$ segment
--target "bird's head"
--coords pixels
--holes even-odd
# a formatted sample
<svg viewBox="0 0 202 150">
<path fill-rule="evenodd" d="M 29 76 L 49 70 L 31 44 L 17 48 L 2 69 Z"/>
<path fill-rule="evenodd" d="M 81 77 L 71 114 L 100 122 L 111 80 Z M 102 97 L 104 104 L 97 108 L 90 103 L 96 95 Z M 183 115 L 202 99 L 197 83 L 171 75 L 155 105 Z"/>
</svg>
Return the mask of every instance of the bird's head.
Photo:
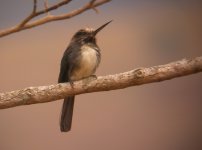
<svg viewBox="0 0 202 150">
<path fill-rule="evenodd" d="M 88 43 L 96 43 L 96 37 L 95 37 L 98 32 L 100 31 L 112 21 L 110 21 L 101 26 L 97 29 L 95 30 L 92 28 L 88 28 L 82 29 L 75 33 L 72 39 L 72 42 Z"/>
</svg>

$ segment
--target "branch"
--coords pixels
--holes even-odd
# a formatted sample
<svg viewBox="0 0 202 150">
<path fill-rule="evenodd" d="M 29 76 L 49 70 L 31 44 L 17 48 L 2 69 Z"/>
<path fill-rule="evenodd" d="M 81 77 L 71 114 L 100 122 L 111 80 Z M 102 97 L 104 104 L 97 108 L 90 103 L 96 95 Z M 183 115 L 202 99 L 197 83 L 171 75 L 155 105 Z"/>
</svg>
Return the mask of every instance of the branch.
<svg viewBox="0 0 202 150">
<path fill-rule="evenodd" d="M 37 11 L 36 10 L 37 0 L 33 0 L 34 2 L 33 6 L 33 10 L 31 14 L 27 17 L 18 25 L 15 26 L 8 29 L 7 29 L 0 31 L 0 37 L 1 37 L 17 32 L 27 29 L 35 27 L 49 22 L 60 20 L 69 19 L 82 13 L 90 9 L 92 9 L 98 12 L 96 8 L 94 7 L 97 7 L 103 4 L 112 1 L 110 0 L 102 0 L 96 1 L 98 0 L 92 0 L 82 7 L 71 12 L 59 15 L 48 15 L 44 17 L 31 22 L 30 21 L 36 17 L 49 12 L 58 8 L 69 3 L 69 2 L 73 0 L 64 0 L 54 5 L 49 7 L 45 7 L 43 10 Z"/>
<path fill-rule="evenodd" d="M 31 14 L 21 22 L 18 26 L 19 30 L 21 28 L 28 22 L 33 18 L 35 17 L 37 6 L 37 0 L 33 0 L 33 10 Z"/>
<path fill-rule="evenodd" d="M 58 8 L 62 6 L 67 4 L 73 0 L 64 0 L 50 7 L 43 9 L 45 10 L 38 11 L 36 15 L 38 16 L 45 13 L 49 12 Z M 46 1 L 46 3 L 47 3 L 47 2 Z"/>
<path fill-rule="evenodd" d="M 102 91 L 106 91 L 126 88 L 132 86 L 140 85 L 154 82 L 158 82 L 171 79 L 178 77 L 184 76 L 200 72 L 202 72 L 202 56 L 192 59 L 185 59 L 167 64 L 165 65 L 161 65 L 148 68 L 141 68 L 118 74 L 98 77 L 97 79 L 90 77 L 86 79 L 74 82 L 74 88 L 72 89 L 70 83 L 62 83 L 54 85 L 34 87 L 31 87 L 20 90 L 12 91 L 13 92 L 0 93 L 0 109 L 4 109 L 6 108 L 13 107 L 21 105 L 26 105 L 38 103 L 42 103 L 49 102 L 61 99 L 63 99 L 67 96 L 72 95 Z"/>
<path fill-rule="evenodd" d="M 50 15 L 50 12 L 48 10 L 48 0 L 44 0 L 44 5 L 47 15 Z"/>
</svg>

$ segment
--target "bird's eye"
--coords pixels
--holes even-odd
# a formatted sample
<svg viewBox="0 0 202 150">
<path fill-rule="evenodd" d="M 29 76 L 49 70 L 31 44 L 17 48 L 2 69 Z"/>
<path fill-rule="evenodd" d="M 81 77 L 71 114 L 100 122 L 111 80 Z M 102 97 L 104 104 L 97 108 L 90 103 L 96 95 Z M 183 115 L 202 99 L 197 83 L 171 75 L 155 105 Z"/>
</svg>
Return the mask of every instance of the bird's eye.
<svg viewBox="0 0 202 150">
<path fill-rule="evenodd" d="M 86 32 L 82 31 L 78 31 L 80 32 L 77 32 L 75 36 L 78 37 L 86 35 Z"/>
</svg>

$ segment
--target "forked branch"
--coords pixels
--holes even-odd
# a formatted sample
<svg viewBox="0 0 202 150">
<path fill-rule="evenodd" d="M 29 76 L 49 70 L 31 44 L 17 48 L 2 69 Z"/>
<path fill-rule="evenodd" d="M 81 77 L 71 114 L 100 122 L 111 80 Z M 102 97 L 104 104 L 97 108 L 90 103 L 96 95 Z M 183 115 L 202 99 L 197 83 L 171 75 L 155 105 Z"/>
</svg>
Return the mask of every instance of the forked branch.
<svg viewBox="0 0 202 150">
<path fill-rule="evenodd" d="M 38 103 L 42 103 L 49 102 L 65 98 L 66 96 L 87 93 L 102 91 L 106 91 L 126 88 L 131 86 L 135 86 L 145 84 L 167 80 L 196 73 L 202 72 L 202 56 L 192 59 L 185 59 L 167 64 L 165 65 L 161 65 L 148 68 L 141 68 L 118 74 L 98 77 L 97 79 L 91 77 L 80 81 L 74 82 L 74 88 L 71 87 L 69 83 L 63 83 L 52 85 L 47 86 L 31 87 L 20 90 L 12 91 L 13 92 L 0 93 L 0 109 L 3 109 L 16 106 L 33 104 Z"/>
<path fill-rule="evenodd" d="M 66 13 L 59 15 L 48 15 L 44 17 L 31 22 L 30 21 L 36 17 L 54 10 L 61 7 L 62 6 L 67 4 L 73 0 L 64 0 L 52 6 L 48 7 L 46 7 L 42 10 L 37 11 L 37 0 L 33 0 L 33 10 L 30 15 L 26 17 L 26 18 L 17 25 L 8 29 L 7 29 L 0 31 L 0 37 L 1 37 L 17 32 L 37 26 L 53 21 L 60 20 L 68 19 L 80 14 L 90 9 L 92 9 L 98 12 L 95 8 L 101 5 L 110 1 L 112 0 L 92 0 L 85 5 L 80 8 L 75 10 L 71 12 Z"/>
<path fill-rule="evenodd" d="M 18 26 L 20 29 L 22 27 L 33 18 L 35 17 L 37 6 L 37 0 L 33 0 L 34 2 L 33 6 L 33 10 L 31 14 L 21 22 Z"/>
</svg>

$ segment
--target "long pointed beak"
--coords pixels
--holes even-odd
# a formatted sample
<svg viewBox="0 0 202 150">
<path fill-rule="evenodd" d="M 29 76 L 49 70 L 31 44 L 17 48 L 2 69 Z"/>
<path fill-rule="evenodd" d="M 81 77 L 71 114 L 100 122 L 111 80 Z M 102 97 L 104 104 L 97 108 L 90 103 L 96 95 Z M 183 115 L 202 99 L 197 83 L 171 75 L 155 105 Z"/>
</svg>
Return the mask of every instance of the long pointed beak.
<svg viewBox="0 0 202 150">
<path fill-rule="evenodd" d="M 94 31 L 93 34 L 94 36 L 106 26 L 114 20 L 112 20 L 108 22 L 103 25 Z"/>
</svg>

